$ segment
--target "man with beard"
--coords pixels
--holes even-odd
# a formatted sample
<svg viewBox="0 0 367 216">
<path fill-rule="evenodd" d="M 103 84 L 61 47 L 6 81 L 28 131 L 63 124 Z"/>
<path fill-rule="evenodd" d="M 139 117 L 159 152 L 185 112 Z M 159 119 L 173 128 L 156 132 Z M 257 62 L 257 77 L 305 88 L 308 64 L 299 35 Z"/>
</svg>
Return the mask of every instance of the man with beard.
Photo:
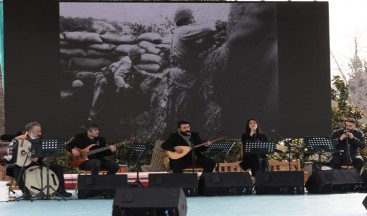
<svg viewBox="0 0 367 216">
<path fill-rule="evenodd" d="M 19 143 L 22 143 L 23 140 L 27 140 L 37 143 L 37 140 L 42 140 L 41 124 L 37 122 L 31 122 L 26 125 L 24 134 L 18 136 L 14 139 L 12 163 L 15 163 L 15 159 L 21 155 L 17 155 Z M 45 166 L 42 160 L 44 158 L 33 157 L 31 154 L 31 163 L 23 169 L 20 166 L 16 165 L 13 170 L 13 177 L 17 180 L 17 184 L 22 191 L 24 199 L 29 199 L 31 198 L 30 194 L 28 190 L 25 186 L 25 170 L 32 166 Z M 56 195 L 65 197 L 69 197 L 73 194 L 67 192 L 65 189 L 65 185 L 63 172 L 63 168 L 56 164 L 51 164 L 49 167 L 56 175 L 59 181 L 59 186 Z"/>
<path fill-rule="evenodd" d="M 190 127 L 189 122 L 185 121 L 178 121 L 177 126 L 178 132 L 170 134 L 169 138 L 161 145 L 163 149 L 168 151 L 177 153 L 179 155 L 185 152 L 184 149 L 189 147 L 193 148 L 191 151 L 179 158 L 175 159 L 170 158 L 170 167 L 174 173 L 182 173 L 183 168 L 188 165 L 198 165 L 204 168 L 203 172 L 212 172 L 215 167 L 216 163 L 212 159 L 208 158 L 200 152 L 204 150 L 212 143 L 209 141 L 203 142 L 198 133 L 190 131 Z M 194 149 L 193 147 L 200 144 L 204 144 L 200 147 Z"/>
<path fill-rule="evenodd" d="M 335 145 L 337 152 L 333 154 L 330 164 L 334 169 L 340 169 L 342 163 L 346 163 L 354 166 L 360 174 L 363 164 L 363 159 L 360 154 L 359 149 L 365 148 L 365 139 L 364 134 L 360 131 L 356 129 L 356 121 L 351 118 L 346 119 L 344 124 L 345 126 L 344 128 L 337 130 L 332 133 L 332 138 L 334 146 Z"/>
</svg>

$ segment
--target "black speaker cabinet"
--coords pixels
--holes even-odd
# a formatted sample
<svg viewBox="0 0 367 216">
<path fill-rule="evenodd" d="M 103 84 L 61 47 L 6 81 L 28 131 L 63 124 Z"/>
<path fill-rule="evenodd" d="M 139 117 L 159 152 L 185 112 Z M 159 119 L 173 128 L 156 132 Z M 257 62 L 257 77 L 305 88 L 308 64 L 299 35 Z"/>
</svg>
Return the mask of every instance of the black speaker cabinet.
<svg viewBox="0 0 367 216">
<path fill-rule="evenodd" d="M 248 172 L 220 172 L 218 173 L 202 173 L 199 180 L 199 194 L 208 196 L 223 195 L 247 195 L 252 193 L 253 186 L 251 178 Z"/>
<path fill-rule="evenodd" d="M 115 193 L 116 188 L 127 187 L 128 187 L 127 179 L 127 175 L 99 175 L 95 176 L 89 175 L 79 175 L 78 178 L 78 199 L 86 199 L 92 197 L 99 197 L 108 198 L 112 199 Z"/>
<path fill-rule="evenodd" d="M 356 192 L 360 192 L 364 190 L 364 183 L 361 176 L 358 174 L 357 170 L 353 169 L 336 169 L 334 170 L 318 170 L 312 173 L 312 174 L 309 178 L 306 183 L 306 187 L 309 193 L 323 194 L 326 193 L 339 193 Z"/>
<path fill-rule="evenodd" d="M 256 175 L 256 182 L 255 186 L 256 194 L 304 194 L 304 175 L 303 171 L 276 171 L 272 172 L 258 172 Z"/>
<path fill-rule="evenodd" d="M 367 196 L 366 196 L 362 203 L 367 210 Z"/>
<path fill-rule="evenodd" d="M 112 215 L 115 216 L 182 216 L 186 216 L 187 212 L 187 203 L 185 194 L 181 188 L 118 188 L 116 191 L 115 198 L 113 204 L 113 208 Z"/>
<path fill-rule="evenodd" d="M 149 174 L 149 187 L 160 188 L 177 188 L 181 187 L 183 190 L 186 196 L 197 196 L 198 194 L 198 177 L 197 173 L 186 173 L 182 174 Z"/>
</svg>

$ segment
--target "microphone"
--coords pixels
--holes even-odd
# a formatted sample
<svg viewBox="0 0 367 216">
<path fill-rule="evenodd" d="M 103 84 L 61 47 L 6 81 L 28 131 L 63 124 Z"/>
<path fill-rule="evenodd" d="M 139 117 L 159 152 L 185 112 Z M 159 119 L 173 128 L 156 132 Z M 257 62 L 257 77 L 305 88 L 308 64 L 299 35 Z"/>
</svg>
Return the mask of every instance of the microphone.
<svg viewBox="0 0 367 216">
<path fill-rule="evenodd" d="M 292 143 L 291 145 L 291 143 L 286 140 L 288 139 L 286 139 L 278 133 L 277 132 L 275 129 L 272 129 L 272 133 L 273 133 L 281 139 L 285 141 L 286 144 L 290 147 L 294 146 L 293 145 Z"/>
<path fill-rule="evenodd" d="M 186 134 L 187 136 L 191 136 L 191 132 L 187 132 Z"/>
</svg>

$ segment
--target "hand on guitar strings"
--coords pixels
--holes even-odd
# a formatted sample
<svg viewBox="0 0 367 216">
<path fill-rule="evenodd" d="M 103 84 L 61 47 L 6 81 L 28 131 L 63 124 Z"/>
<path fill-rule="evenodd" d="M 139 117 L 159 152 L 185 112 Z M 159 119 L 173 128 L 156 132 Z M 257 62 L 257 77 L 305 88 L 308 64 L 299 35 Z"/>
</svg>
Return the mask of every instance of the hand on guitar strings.
<svg viewBox="0 0 367 216">
<path fill-rule="evenodd" d="M 175 152 L 180 153 L 184 152 L 183 151 L 183 149 L 178 146 L 177 146 L 173 149 L 175 149 Z"/>
<path fill-rule="evenodd" d="M 72 153 L 75 157 L 79 157 L 80 156 L 80 152 L 76 149 L 74 148 L 72 149 Z"/>
<path fill-rule="evenodd" d="M 114 153 L 118 150 L 117 149 L 115 145 L 110 145 L 109 148 L 113 154 Z"/>
</svg>

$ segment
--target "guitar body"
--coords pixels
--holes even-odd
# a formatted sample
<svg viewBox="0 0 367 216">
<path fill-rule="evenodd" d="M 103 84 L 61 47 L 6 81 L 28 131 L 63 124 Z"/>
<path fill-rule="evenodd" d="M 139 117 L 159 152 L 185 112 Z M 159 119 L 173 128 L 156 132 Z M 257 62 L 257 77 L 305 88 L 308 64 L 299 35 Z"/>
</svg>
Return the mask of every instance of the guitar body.
<svg viewBox="0 0 367 216">
<path fill-rule="evenodd" d="M 188 146 L 179 146 L 183 151 L 184 152 L 180 153 L 169 151 L 167 151 L 167 153 L 170 159 L 175 160 L 179 159 L 183 157 L 189 153 L 190 152 L 192 148 Z"/>
<path fill-rule="evenodd" d="M 76 148 L 76 150 L 78 150 L 80 154 L 78 157 L 75 156 L 71 153 L 69 153 L 68 158 L 68 165 L 73 167 L 77 167 L 83 162 L 87 160 L 88 160 L 87 153 L 88 151 L 89 153 L 90 148 L 96 145 L 97 144 L 92 144 L 83 149 Z"/>
</svg>

